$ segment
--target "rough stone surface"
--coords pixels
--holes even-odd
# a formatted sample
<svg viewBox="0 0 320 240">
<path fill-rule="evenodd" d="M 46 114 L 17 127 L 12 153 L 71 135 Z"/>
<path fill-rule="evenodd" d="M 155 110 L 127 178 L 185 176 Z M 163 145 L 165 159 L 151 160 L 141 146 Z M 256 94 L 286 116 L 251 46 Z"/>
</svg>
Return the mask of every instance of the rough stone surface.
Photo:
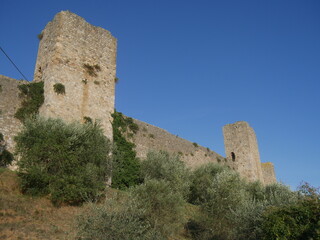
<svg viewBox="0 0 320 240">
<path fill-rule="evenodd" d="M 240 173 L 239 174 L 250 181 L 259 181 L 264 184 L 264 179 L 262 171 L 259 153 L 258 146 L 256 138 L 254 131 L 247 122 L 242 121 L 232 124 L 228 124 L 223 127 L 224 140 L 225 146 L 225 151 L 227 159 L 233 164 L 233 168 Z"/>
<path fill-rule="evenodd" d="M 34 76 L 34 81 L 44 81 L 44 91 L 45 99 L 44 103 L 40 109 L 40 116 L 60 118 L 68 122 L 75 121 L 83 122 L 85 117 L 100 121 L 106 136 L 112 140 L 112 119 L 111 115 L 114 110 L 116 62 L 116 52 L 117 42 L 110 32 L 99 27 L 92 26 L 82 18 L 68 11 L 62 11 L 55 16 L 53 21 L 49 22 L 40 35 L 40 42 Z M 54 84 L 63 84 L 65 88 L 65 94 L 60 94 L 54 91 Z"/>
<path fill-rule="evenodd" d="M 267 185 L 273 184 L 277 182 L 275 174 L 274 167 L 273 163 L 269 162 L 266 162 L 261 164 L 264 181 L 264 184 Z"/>
<path fill-rule="evenodd" d="M 144 159 L 150 150 L 157 150 L 155 151 L 163 150 L 171 153 L 180 155 L 180 159 L 185 162 L 187 166 L 193 168 L 209 162 L 217 163 L 226 164 L 226 159 L 213 151 L 172 134 L 163 129 L 157 127 L 141 121 L 134 119 L 134 122 L 140 127 L 136 134 L 134 134 L 132 138 L 128 138 L 136 145 L 135 149 L 139 158 Z"/>
<path fill-rule="evenodd" d="M 0 132 L 3 134 L 7 149 L 12 153 L 15 145 L 14 138 L 20 130 L 23 124 L 17 119 L 14 116 L 17 110 L 21 104 L 21 98 L 19 97 L 19 93 L 18 85 L 28 83 L 25 81 L 20 81 L 4 76 L 0 75 Z"/>
</svg>

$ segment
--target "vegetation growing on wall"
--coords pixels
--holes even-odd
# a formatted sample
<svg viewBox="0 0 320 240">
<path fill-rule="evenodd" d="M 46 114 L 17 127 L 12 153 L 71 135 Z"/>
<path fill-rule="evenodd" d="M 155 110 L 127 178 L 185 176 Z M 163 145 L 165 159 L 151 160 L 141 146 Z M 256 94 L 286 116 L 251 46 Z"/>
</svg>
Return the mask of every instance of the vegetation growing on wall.
<svg viewBox="0 0 320 240">
<path fill-rule="evenodd" d="M 43 32 L 42 32 L 36 36 L 39 38 L 37 39 L 42 40 L 43 36 Z"/>
<path fill-rule="evenodd" d="M 96 73 L 101 71 L 101 67 L 97 64 L 93 65 L 87 64 L 83 64 L 83 67 L 87 73 L 91 76 L 96 77 L 99 75 Z"/>
<path fill-rule="evenodd" d="M 128 118 L 123 116 L 123 114 L 115 110 L 114 114 L 112 114 L 113 120 L 113 140 L 115 147 L 113 154 L 113 162 L 112 183 L 112 187 L 120 189 L 124 189 L 137 184 L 141 182 L 140 177 L 140 164 L 139 160 L 136 156 L 136 153 L 134 149 L 135 145 L 127 140 L 125 136 L 129 133 L 136 133 L 139 129 L 137 125 L 134 123 L 132 118 Z"/>
<path fill-rule="evenodd" d="M 65 86 L 64 85 L 60 83 L 57 83 L 53 85 L 54 91 L 58 94 L 65 94 Z"/>
<path fill-rule="evenodd" d="M 77 123 L 69 124 L 65 124 L 62 120 L 37 118 L 27 120 L 23 130 L 16 136 L 16 152 L 21 158 L 18 163 L 21 180 L 21 186 L 22 192 L 33 195 L 48 195 L 52 202 L 56 204 L 65 203 L 74 205 L 79 204 L 87 200 L 93 200 L 97 199 L 105 188 L 105 184 L 110 176 L 111 166 L 110 151 L 111 153 L 111 144 L 104 135 L 99 125 L 95 124 L 81 124 Z"/>
<path fill-rule="evenodd" d="M 0 167 L 6 167 L 12 163 L 13 159 L 13 154 L 9 152 L 6 148 L 6 143 L 5 145 L 4 137 L 2 133 L 0 133 Z"/>
<path fill-rule="evenodd" d="M 16 115 L 14 116 L 22 122 L 34 115 L 38 114 L 39 109 L 42 104 L 43 104 L 44 100 L 44 84 L 41 80 L 41 82 L 34 82 L 26 84 L 19 85 L 18 87 L 20 91 L 20 97 L 23 99 L 20 107 L 15 114 Z"/>
</svg>

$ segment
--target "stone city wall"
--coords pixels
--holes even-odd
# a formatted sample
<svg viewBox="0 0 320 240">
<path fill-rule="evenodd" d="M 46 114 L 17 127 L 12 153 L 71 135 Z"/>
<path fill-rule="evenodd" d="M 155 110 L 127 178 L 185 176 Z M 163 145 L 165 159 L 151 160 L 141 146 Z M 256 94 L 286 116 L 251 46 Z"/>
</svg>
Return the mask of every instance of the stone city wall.
<svg viewBox="0 0 320 240">
<path fill-rule="evenodd" d="M 139 129 L 136 134 L 135 133 L 131 139 L 136 146 L 135 149 L 138 157 L 142 159 L 146 157 L 148 151 L 153 150 L 159 151 L 162 150 L 166 151 L 172 154 L 179 154 L 181 159 L 185 162 L 188 167 L 194 168 L 209 162 L 225 164 L 225 158 L 211 150 L 207 148 L 203 147 L 184 139 L 172 134 L 165 130 L 160 128 L 138 120 L 134 119 L 134 123 L 138 125 Z"/>
<path fill-rule="evenodd" d="M 27 81 L 20 81 L 4 76 L 0 75 L 0 131 L 3 135 L 6 143 L 6 148 L 11 152 L 15 151 L 14 150 L 15 143 L 14 138 L 20 130 L 23 124 L 17 119 L 14 116 L 17 110 L 21 104 L 21 99 L 19 96 L 19 92 L 18 85 L 27 83 Z"/>
<path fill-rule="evenodd" d="M 40 115 L 46 117 L 60 118 L 68 122 L 77 121 L 83 122 L 87 120 L 99 120 L 107 137 L 112 139 L 112 114 L 114 110 L 116 62 L 116 55 L 117 41 L 108 31 L 91 25 L 82 18 L 68 11 L 59 12 L 39 35 L 40 42 L 34 76 L 34 81 L 44 81 L 44 103 L 40 109 Z M 189 167 L 194 168 L 209 162 L 224 164 L 237 171 L 243 177 L 250 181 L 258 180 L 266 184 L 276 182 L 273 166 L 268 163 L 261 165 L 255 133 L 248 123 L 242 122 L 227 125 L 223 128 L 226 154 L 225 158 L 211 150 L 203 147 L 174 135 L 162 129 L 138 120 L 134 120 L 140 130 L 129 138 L 136 146 L 137 156 L 143 159 L 150 150 L 163 150 L 170 153 L 179 154 L 181 158 Z M 14 145 L 13 138 L 21 128 L 22 124 L 13 116 L 21 103 L 19 95 L 18 85 L 25 82 L 15 80 L 4 76 L 0 76 L 0 131 L 4 136 L 9 150 L 13 151 Z"/>
</svg>

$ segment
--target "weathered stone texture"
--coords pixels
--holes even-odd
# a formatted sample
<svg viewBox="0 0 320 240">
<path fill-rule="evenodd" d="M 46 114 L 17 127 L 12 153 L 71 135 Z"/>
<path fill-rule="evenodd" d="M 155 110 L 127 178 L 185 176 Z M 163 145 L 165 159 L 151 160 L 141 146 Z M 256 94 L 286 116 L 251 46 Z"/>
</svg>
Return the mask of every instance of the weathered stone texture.
<svg viewBox="0 0 320 240">
<path fill-rule="evenodd" d="M 224 125 L 223 130 L 226 156 L 229 161 L 233 162 L 233 168 L 238 171 L 240 175 L 250 181 L 256 181 L 258 180 L 262 183 L 264 183 L 260 159 L 256 137 L 254 131 L 247 122 L 242 121 L 232 124 Z"/>
<path fill-rule="evenodd" d="M 209 162 L 225 164 L 225 159 L 218 154 L 201 146 L 195 146 L 195 144 L 170 133 L 165 130 L 146 123 L 138 120 L 134 119 L 134 122 L 139 126 L 139 130 L 132 138 L 133 143 L 135 143 L 136 147 L 137 156 L 142 159 L 144 159 L 150 150 L 155 150 L 157 151 L 162 150 L 166 151 L 170 153 L 179 154 L 181 158 L 181 160 L 185 162 L 188 167 L 194 168 Z"/>
<path fill-rule="evenodd" d="M 21 104 L 21 100 L 19 96 L 19 92 L 18 85 L 21 84 L 28 83 L 25 81 L 20 81 L 4 76 L 0 75 L 0 132 L 4 135 L 4 139 L 6 143 L 6 147 L 9 151 L 13 152 L 15 144 L 14 138 L 21 129 L 22 123 L 17 119 L 14 116 L 17 110 Z"/>
<path fill-rule="evenodd" d="M 273 163 L 269 162 L 265 162 L 267 163 L 261 163 L 262 171 L 265 185 L 273 184 L 277 182 L 275 174 L 274 167 Z"/>
<path fill-rule="evenodd" d="M 47 117 L 61 118 L 67 122 L 76 121 L 82 122 L 85 117 L 100 121 L 105 134 L 108 138 L 112 139 L 112 119 L 111 115 L 114 110 L 114 106 L 116 63 L 116 50 L 117 42 L 110 32 L 102 28 L 93 26 L 88 23 L 82 18 L 68 11 L 62 11 L 55 16 L 53 21 L 49 22 L 40 35 L 40 42 L 34 76 L 34 81 L 44 81 L 44 91 L 45 99 L 44 103 L 40 109 L 40 115 Z M 54 85 L 61 82 L 65 87 L 65 94 L 59 94 L 54 91 Z"/>
</svg>

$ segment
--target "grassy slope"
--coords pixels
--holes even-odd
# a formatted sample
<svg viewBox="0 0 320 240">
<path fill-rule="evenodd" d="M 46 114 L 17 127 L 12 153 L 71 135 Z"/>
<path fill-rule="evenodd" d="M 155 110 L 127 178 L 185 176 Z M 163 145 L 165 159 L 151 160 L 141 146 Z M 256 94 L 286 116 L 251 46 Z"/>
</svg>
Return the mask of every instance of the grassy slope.
<svg viewBox="0 0 320 240">
<path fill-rule="evenodd" d="M 0 169 L 0 239 L 73 239 L 75 235 L 75 217 L 81 211 L 83 207 L 71 207 L 69 206 L 57 208 L 53 206 L 49 200 L 44 198 L 34 198 L 23 195 L 19 192 L 18 179 L 16 173 L 6 170 Z"/>
<path fill-rule="evenodd" d="M 21 240 L 26 239 L 30 240 L 43 239 L 66 240 L 75 239 L 76 233 L 76 223 L 75 221 L 78 214 L 85 210 L 85 206 L 79 207 L 65 206 L 57 208 L 46 198 L 39 198 L 22 195 L 19 190 L 19 180 L 17 174 L 14 172 L 0 168 L 0 239 Z M 190 239 L 185 235 L 186 233 L 183 229 L 180 234 L 170 239 L 171 240 L 177 240 Z M 192 215 L 195 210 L 195 206 L 188 205 L 186 210 L 188 214 Z M 106 193 L 110 196 L 117 190 L 111 189 Z"/>
</svg>

